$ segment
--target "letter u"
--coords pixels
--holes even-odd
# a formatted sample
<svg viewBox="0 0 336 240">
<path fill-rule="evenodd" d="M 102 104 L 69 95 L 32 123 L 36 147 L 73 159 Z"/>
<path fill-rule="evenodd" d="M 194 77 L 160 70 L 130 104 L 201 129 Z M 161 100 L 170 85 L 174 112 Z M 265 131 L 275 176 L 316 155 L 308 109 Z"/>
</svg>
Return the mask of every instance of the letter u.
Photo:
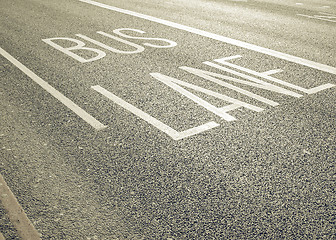
<svg viewBox="0 0 336 240">
<path fill-rule="evenodd" d="M 96 40 L 90 38 L 84 35 L 80 34 L 77 34 L 75 35 L 84 39 L 101 47 L 113 52 L 121 54 L 132 54 L 139 53 L 145 50 L 145 48 L 139 45 L 128 41 L 115 36 L 109 34 L 101 31 L 98 31 L 97 33 L 113 39 L 117 41 L 121 42 L 127 45 L 134 47 L 136 49 L 133 51 L 127 51 L 119 50 L 117 49 L 102 43 Z"/>
</svg>

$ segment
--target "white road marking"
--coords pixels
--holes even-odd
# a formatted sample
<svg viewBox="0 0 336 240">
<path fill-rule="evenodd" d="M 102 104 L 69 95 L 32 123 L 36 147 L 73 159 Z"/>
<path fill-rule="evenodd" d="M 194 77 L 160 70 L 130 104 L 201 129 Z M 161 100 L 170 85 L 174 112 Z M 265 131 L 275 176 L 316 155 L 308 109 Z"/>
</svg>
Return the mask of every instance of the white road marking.
<svg viewBox="0 0 336 240">
<path fill-rule="evenodd" d="M 150 43 L 143 43 L 143 45 L 155 48 L 169 48 L 177 46 L 177 43 L 173 41 L 167 39 L 159 38 L 140 37 L 131 36 L 121 32 L 122 31 L 131 31 L 143 34 L 146 32 L 138 29 L 126 28 L 120 28 L 118 29 L 113 30 L 113 34 L 114 33 L 122 37 L 128 38 L 131 39 L 150 40 L 151 41 L 159 41 L 164 42 L 169 44 L 167 45 L 158 45 Z"/>
<path fill-rule="evenodd" d="M 229 105 L 219 108 L 221 111 L 226 112 L 227 112 L 238 109 L 239 108 L 241 108 L 241 105 L 237 104 L 232 104 L 230 105 Z"/>
<path fill-rule="evenodd" d="M 332 20 L 328 18 L 333 18 L 335 17 L 326 16 L 320 17 L 322 16 L 313 16 L 302 14 L 297 14 L 298 16 L 302 16 L 304 17 L 316 19 L 330 22 L 336 22 L 336 20 Z"/>
<path fill-rule="evenodd" d="M 334 67 L 312 61 L 273 50 L 248 43 L 219 35 L 184 25 L 165 20 L 147 15 L 124 9 L 119 8 L 90 0 L 77 0 L 79 1 L 110 10 L 126 14 L 158 23 L 178 29 L 216 40 L 244 48 L 258 52 L 275 57 L 295 63 L 310 67 L 316 69 L 334 74 L 336 74 L 336 68 Z"/>
<path fill-rule="evenodd" d="M 41 240 L 40 235 L 35 228 L 18 202 L 16 198 L 10 189 L 1 174 L 0 176 L 0 201 L 8 213 L 10 221 L 13 224 L 19 235 L 23 240 Z"/>
<path fill-rule="evenodd" d="M 84 35 L 80 34 L 76 34 L 76 36 L 80 37 L 103 48 L 115 53 L 124 54 L 132 54 L 139 53 L 145 50 L 145 48 L 139 45 L 128 41 L 112 35 L 101 31 L 98 31 L 97 33 L 105 36 L 120 42 L 124 43 L 125 45 L 129 45 L 135 48 L 137 50 L 131 51 L 125 51 L 116 49 L 100 42 L 96 40 L 90 38 Z"/>
<path fill-rule="evenodd" d="M 12 63 L 29 77 L 36 83 L 61 102 L 85 121 L 97 130 L 103 129 L 107 127 L 94 118 L 72 101 L 57 90 L 42 79 L 17 60 L 4 50 L 0 47 L 0 51 L 1 55 L 5 57 L 6 59 Z"/>
<path fill-rule="evenodd" d="M 259 112 L 263 111 L 265 109 L 244 102 L 230 97 L 198 86 L 193 84 L 188 83 L 172 77 L 170 77 L 160 73 L 150 73 L 150 75 L 168 86 L 172 88 L 176 91 L 187 97 L 193 101 L 206 109 L 211 112 L 212 112 L 227 121 L 233 121 L 237 119 L 230 115 L 202 99 L 198 97 L 192 93 L 179 86 L 180 85 L 211 96 L 229 102 L 234 105 L 239 105 L 246 108 L 254 111 Z"/>
<path fill-rule="evenodd" d="M 222 80 L 225 80 L 235 82 L 246 85 L 259 88 L 266 89 L 270 87 L 260 84 L 246 81 L 215 73 L 188 67 L 180 67 L 180 69 L 182 69 L 188 72 L 208 80 L 218 84 L 221 86 L 228 88 L 255 99 L 270 105 L 275 106 L 279 105 L 278 103 L 260 96 L 236 86 L 226 82 Z M 212 65 L 212 63 L 208 62 L 211 67 L 211 65 L 215 67 L 216 67 L 216 64 Z M 239 103 L 237 103 L 232 102 L 237 105 Z"/>
<path fill-rule="evenodd" d="M 264 75 L 270 75 L 278 73 L 284 71 L 281 69 L 272 69 L 274 70 L 270 70 L 262 73 Z"/>
<path fill-rule="evenodd" d="M 177 131 L 155 118 L 146 113 L 125 101 L 107 90 L 100 86 L 96 85 L 91 87 L 91 88 L 100 93 L 111 100 L 115 103 L 124 108 L 145 121 L 164 132 L 168 135 L 175 140 L 179 140 L 190 136 L 195 135 L 215 127 L 217 127 L 220 125 L 217 123 L 212 121 L 207 123 L 187 130 L 180 132 Z"/>
<path fill-rule="evenodd" d="M 85 47 L 85 43 L 76 39 L 71 38 L 58 37 L 54 38 L 43 39 L 41 40 L 58 50 L 72 57 L 78 61 L 85 63 L 97 60 L 102 58 L 106 56 L 105 52 L 98 49 L 91 48 Z M 98 55 L 89 59 L 86 59 L 72 52 L 74 50 L 82 50 L 94 52 L 98 54 Z M 53 40 L 64 40 L 74 42 L 78 45 L 66 48 L 65 48 L 53 42 Z"/>
<path fill-rule="evenodd" d="M 321 15 L 314 15 L 314 17 L 317 17 L 325 19 L 336 19 L 336 15 L 335 15 L 328 13 L 319 12 L 319 14 L 323 14 Z"/>
<path fill-rule="evenodd" d="M 278 86 L 263 81 L 257 78 L 236 71 L 219 65 L 211 62 L 204 62 L 204 64 L 211 66 L 216 68 L 236 75 L 249 80 L 252 81 L 252 82 L 248 82 L 236 79 L 235 82 L 240 82 L 244 84 L 263 89 L 276 92 L 278 93 L 285 94 L 290 96 L 297 97 L 297 98 L 302 97 L 302 95 L 297 93 Z M 220 59 L 216 59 L 215 61 L 220 63 L 224 65 L 227 62 L 223 61 L 221 63 Z M 236 68 L 241 70 L 245 69 L 241 67 L 240 68 Z M 246 71 L 244 71 L 250 73 L 254 70 L 250 70 L 250 72 Z"/>
<path fill-rule="evenodd" d="M 79 40 L 71 38 L 65 37 L 53 37 L 55 38 L 42 39 L 45 43 L 64 53 L 82 63 L 86 63 L 98 60 L 106 56 L 105 52 L 99 49 L 89 47 L 85 47 L 85 43 Z M 145 49 L 144 47 L 137 44 L 118 37 L 112 35 L 101 31 L 97 31 L 97 33 L 114 40 L 122 43 L 127 46 L 130 46 L 136 50 L 120 50 L 93 39 L 82 34 L 76 34 L 76 36 L 81 38 L 109 51 L 119 54 L 135 54 L 143 52 Z M 113 29 L 113 33 L 125 38 L 131 39 L 135 39 L 155 41 L 163 42 L 169 44 L 163 45 L 159 45 L 146 42 L 142 44 L 152 48 L 169 48 L 174 47 L 178 44 L 176 42 L 166 39 L 160 38 L 138 37 L 129 35 L 121 32 L 122 31 L 131 31 L 143 34 L 146 32 L 138 29 L 125 28 Z M 79 50 L 83 50 L 96 53 L 96 55 L 88 59 L 78 55 L 79 54 L 74 53 Z M 76 43 L 76 46 L 67 47 L 63 47 L 53 41 L 57 40 L 68 41 Z"/>
<path fill-rule="evenodd" d="M 238 55 L 235 55 L 237 56 L 232 56 L 228 58 L 215 59 L 214 61 L 222 64 L 248 73 L 277 83 L 303 92 L 309 94 L 317 93 L 317 92 L 336 86 L 333 84 L 329 84 L 331 83 L 321 85 L 310 89 L 308 89 L 292 84 L 265 74 L 246 68 L 237 65 L 226 61 L 229 59 L 239 58 L 242 56 Z M 256 82 L 260 81 L 261 83 L 264 82 L 260 80 L 234 71 L 220 66 L 216 66 L 217 68 L 222 69 L 225 71 L 228 71 L 246 78 Z M 284 91 L 284 95 L 285 94 L 291 95 L 297 97 L 301 97 L 302 95 L 294 93 L 295 92 L 289 92 L 285 93 Z M 214 66 L 216 65 L 211 64 Z"/>
<path fill-rule="evenodd" d="M 212 96 L 215 96 L 223 100 L 229 101 L 233 104 L 236 104 L 236 99 L 231 98 L 221 94 L 216 93 L 212 91 L 205 89 L 202 88 L 179 80 L 159 73 L 150 73 L 150 75 L 165 84 L 181 94 L 185 96 L 206 109 L 211 112 L 215 114 L 223 119 L 227 121 L 233 121 L 237 119 L 223 111 L 190 92 L 183 88 L 178 85 L 180 85 L 205 93 Z M 243 105 L 245 103 L 239 102 Z"/>
<path fill-rule="evenodd" d="M 336 16 L 334 14 L 323 12 L 319 12 L 319 14 L 323 14 L 325 18 L 326 17 L 329 16 L 327 15 L 332 16 L 332 18 L 335 18 Z"/>
</svg>

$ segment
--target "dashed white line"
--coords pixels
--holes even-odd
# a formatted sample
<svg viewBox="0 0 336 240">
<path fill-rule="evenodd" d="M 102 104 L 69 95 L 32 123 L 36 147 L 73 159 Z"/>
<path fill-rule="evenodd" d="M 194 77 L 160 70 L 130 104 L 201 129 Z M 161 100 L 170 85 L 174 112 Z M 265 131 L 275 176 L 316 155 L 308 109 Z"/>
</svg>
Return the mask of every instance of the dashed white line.
<svg viewBox="0 0 336 240">
<path fill-rule="evenodd" d="M 110 10 L 133 16 L 151 21 L 182 30 L 202 36 L 206 37 L 226 43 L 230 44 L 258 52 L 275 57 L 295 63 L 310 67 L 316 69 L 334 74 L 336 74 L 336 67 L 334 67 L 312 61 L 273 50 L 248 43 L 219 35 L 184 25 L 165 20 L 147 15 L 124 9 L 119 8 L 90 0 L 79 0 L 79 1 Z"/>
<path fill-rule="evenodd" d="M 66 106 L 80 117 L 89 124 L 97 130 L 99 130 L 103 129 L 107 127 L 101 123 L 72 101 L 42 79 L 13 57 L 3 49 L 0 46 L 0 54 L 17 67 L 35 82 Z"/>
</svg>

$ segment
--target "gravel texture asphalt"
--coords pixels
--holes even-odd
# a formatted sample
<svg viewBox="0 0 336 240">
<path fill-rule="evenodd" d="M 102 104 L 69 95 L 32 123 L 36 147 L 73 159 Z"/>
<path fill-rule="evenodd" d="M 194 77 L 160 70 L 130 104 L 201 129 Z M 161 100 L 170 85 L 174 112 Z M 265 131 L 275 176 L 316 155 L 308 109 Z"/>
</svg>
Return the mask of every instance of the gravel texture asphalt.
<svg viewBox="0 0 336 240">
<path fill-rule="evenodd" d="M 221 42 L 149 21 L 90 5 L 81 1 L 0 0 L 0 47 L 105 125 L 106 129 L 97 131 L 35 83 L 4 57 L 0 56 L 0 171 L 37 230 L 42 234 L 42 239 L 298 239 L 333 239 L 336 233 L 335 220 L 336 92 L 334 87 L 312 94 L 301 93 L 302 97 L 298 98 L 238 83 L 237 86 L 279 103 L 274 107 L 192 75 L 178 67 L 186 66 L 224 74 L 220 70 L 207 66 L 202 62 L 235 55 L 243 56 L 231 62 L 261 72 L 276 69 L 284 70 L 273 76 L 296 85 L 309 88 L 329 83 L 336 84 L 335 75 Z M 99 2 L 179 23 L 335 67 L 336 63 L 335 49 L 336 23 L 300 16 L 321 14 L 321 9 L 329 16 L 336 13 L 336 5 L 331 1 L 306 1 L 303 6 L 291 1 L 232 1 L 178 0 L 126 1 L 100 0 Z M 155 71 L 263 108 L 261 113 L 242 107 L 228 113 L 238 120 L 227 122 L 151 76 Z M 190 137 L 176 141 L 163 132 L 92 89 L 94 85 L 99 85 L 179 132 L 214 120 L 220 126 Z M 177 46 L 170 48 L 152 48 L 142 43 L 165 44 L 160 40 L 126 39 L 144 47 L 144 51 L 136 54 L 119 54 L 107 51 L 76 36 L 82 34 L 124 51 L 133 50 L 96 32 L 101 31 L 112 34 L 118 28 L 138 29 L 147 32 L 133 36 L 167 39 L 176 42 Z M 106 56 L 99 60 L 83 64 L 42 41 L 53 37 L 65 37 L 84 41 L 86 46 L 106 51 Z M 220 108 L 228 102 L 188 89 L 192 93 Z M 88 59 L 93 56 L 77 51 Z M 64 47 L 70 42 L 58 41 Z"/>
</svg>

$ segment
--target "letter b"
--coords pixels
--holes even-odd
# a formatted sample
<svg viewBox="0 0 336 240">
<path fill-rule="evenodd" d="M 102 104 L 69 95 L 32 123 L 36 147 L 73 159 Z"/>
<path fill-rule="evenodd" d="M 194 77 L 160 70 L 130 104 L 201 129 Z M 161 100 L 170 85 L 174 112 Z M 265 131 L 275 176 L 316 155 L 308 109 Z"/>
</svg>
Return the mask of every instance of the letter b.
<svg viewBox="0 0 336 240">
<path fill-rule="evenodd" d="M 68 55 L 77 60 L 80 62 L 84 63 L 94 61 L 102 58 L 106 56 L 105 52 L 98 49 L 93 48 L 85 47 L 85 43 L 76 39 L 70 38 L 61 37 L 58 37 L 54 38 L 42 39 L 44 42 Z M 87 59 L 84 58 L 72 52 L 74 50 L 84 50 L 94 52 L 98 54 L 97 56 Z M 71 41 L 78 44 L 75 46 L 65 48 L 52 41 L 54 40 L 64 40 Z"/>
</svg>

